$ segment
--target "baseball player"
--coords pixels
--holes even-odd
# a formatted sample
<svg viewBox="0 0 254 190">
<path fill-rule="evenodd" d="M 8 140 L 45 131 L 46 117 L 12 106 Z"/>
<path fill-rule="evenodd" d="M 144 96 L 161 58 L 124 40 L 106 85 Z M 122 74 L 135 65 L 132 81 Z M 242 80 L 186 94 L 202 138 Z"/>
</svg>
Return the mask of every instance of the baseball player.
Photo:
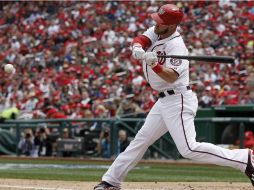
<svg viewBox="0 0 254 190">
<path fill-rule="evenodd" d="M 198 106 L 198 101 L 196 96 L 191 90 L 189 84 L 189 61 L 181 59 L 169 59 L 157 58 L 157 55 L 188 55 L 188 51 L 181 36 L 176 30 L 183 17 L 183 12 L 176 6 L 172 4 L 167 4 L 160 7 L 159 12 L 151 14 L 152 19 L 157 23 L 152 27 L 134 39 L 132 44 L 133 48 L 133 57 L 139 60 L 143 60 L 143 71 L 146 79 L 153 89 L 159 92 L 159 98 L 147 116 L 144 124 L 126 150 L 117 157 L 107 172 L 103 175 L 101 183 L 94 187 L 94 190 L 119 190 L 121 183 L 129 171 L 139 162 L 150 145 L 167 132 L 169 132 L 175 143 L 178 150 L 183 157 L 202 162 L 224 166 L 228 166 L 239 170 L 246 173 L 254 187 L 254 170 L 252 158 L 254 158 L 252 150 L 246 149 L 239 149 L 231 150 L 219 147 L 209 143 L 200 143 L 196 141 L 196 133 L 194 123 L 194 119 Z"/>
</svg>

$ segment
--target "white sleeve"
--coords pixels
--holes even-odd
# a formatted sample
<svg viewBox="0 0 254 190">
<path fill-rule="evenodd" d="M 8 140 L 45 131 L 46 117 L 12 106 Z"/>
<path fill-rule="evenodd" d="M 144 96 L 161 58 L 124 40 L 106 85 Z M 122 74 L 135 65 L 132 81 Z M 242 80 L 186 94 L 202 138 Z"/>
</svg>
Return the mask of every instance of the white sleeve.
<svg viewBox="0 0 254 190">
<path fill-rule="evenodd" d="M 184 59 L 168 58 L 170 59 L 166 59 L 166 67 L 169 68 L 170 68 L 177 72 L 179 76 L 187 69 L 189 68 L 189 61 L 185 59 Z M 167 53 L 167 48 L 166 50 L 166 54 L 169 55 L 188 55 L 188 51 L 185 47 L 175 46 L 176 47 L 171 47 L 169 53 Z"/>
<path fill-rule="evenodd" d="M 155 26 L 151 27 L 145 31 L 142 35 L 143 35 L 149 38 L 150 39 L 152 44 L 156 42 L 158 38 L 158 35 L 154 33 L 154 27 Z"/>
</svg>

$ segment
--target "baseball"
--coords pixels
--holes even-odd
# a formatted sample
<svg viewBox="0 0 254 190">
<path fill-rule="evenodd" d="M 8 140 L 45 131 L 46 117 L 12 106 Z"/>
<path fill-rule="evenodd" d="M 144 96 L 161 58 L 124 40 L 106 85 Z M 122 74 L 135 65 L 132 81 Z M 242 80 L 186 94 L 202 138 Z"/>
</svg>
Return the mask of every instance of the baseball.
<svg viewBox="0 0 254 190">
<path fill-rule="evenodd" d="M 13 73 L 14 69 L 14 66 L 11 64 L 6 64 L 4 67 L 4 71 L 7 73 Z"/>
</svg>

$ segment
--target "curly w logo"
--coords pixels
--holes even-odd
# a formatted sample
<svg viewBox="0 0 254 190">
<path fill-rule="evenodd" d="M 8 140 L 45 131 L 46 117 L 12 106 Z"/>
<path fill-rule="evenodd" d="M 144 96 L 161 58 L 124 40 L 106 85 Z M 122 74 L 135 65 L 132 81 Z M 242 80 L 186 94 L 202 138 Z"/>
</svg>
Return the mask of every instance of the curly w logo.
<svg viewBox="0 0 254 190">
<path fill-rule="evenodd" d="M 161 10 L 160 8 L 158 14 L 161 15 L 165 13 L 165 9 L 164 11 L 161 7 Z"/>
<path fill-rule="evenodd" d="M 158 57 L 158 62 L 161 66 L 162 65 L 165 63 L 166 59 L 164 56 L 164 58 L 162 57 Z M 166 55 L 165 51 L 161 52 L 163 51 L 157 51 L 157 55 Z"/>
</svg>

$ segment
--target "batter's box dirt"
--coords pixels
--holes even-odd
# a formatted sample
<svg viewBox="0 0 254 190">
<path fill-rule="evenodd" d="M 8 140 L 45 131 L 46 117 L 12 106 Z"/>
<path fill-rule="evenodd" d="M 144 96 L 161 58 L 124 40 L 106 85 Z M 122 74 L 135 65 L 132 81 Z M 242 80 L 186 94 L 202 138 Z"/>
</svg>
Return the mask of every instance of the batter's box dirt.
<svg viewBox="0 0 254 190">
<path fill-rule="evenodd" d="M 124 190 L 247 190 L 252 189 L 251 183 L 240 183 L 218 182 L 156 182 L 124 182 L 122 188 Z M 93 190 L 93 187 L 98 183 L 94 182 L 88 182 L 68 181 L 64 181 L 42 180 L 34 180 L 12 179 L 0 179 L 0 190 L 58 190 Z"/>
</svg>

